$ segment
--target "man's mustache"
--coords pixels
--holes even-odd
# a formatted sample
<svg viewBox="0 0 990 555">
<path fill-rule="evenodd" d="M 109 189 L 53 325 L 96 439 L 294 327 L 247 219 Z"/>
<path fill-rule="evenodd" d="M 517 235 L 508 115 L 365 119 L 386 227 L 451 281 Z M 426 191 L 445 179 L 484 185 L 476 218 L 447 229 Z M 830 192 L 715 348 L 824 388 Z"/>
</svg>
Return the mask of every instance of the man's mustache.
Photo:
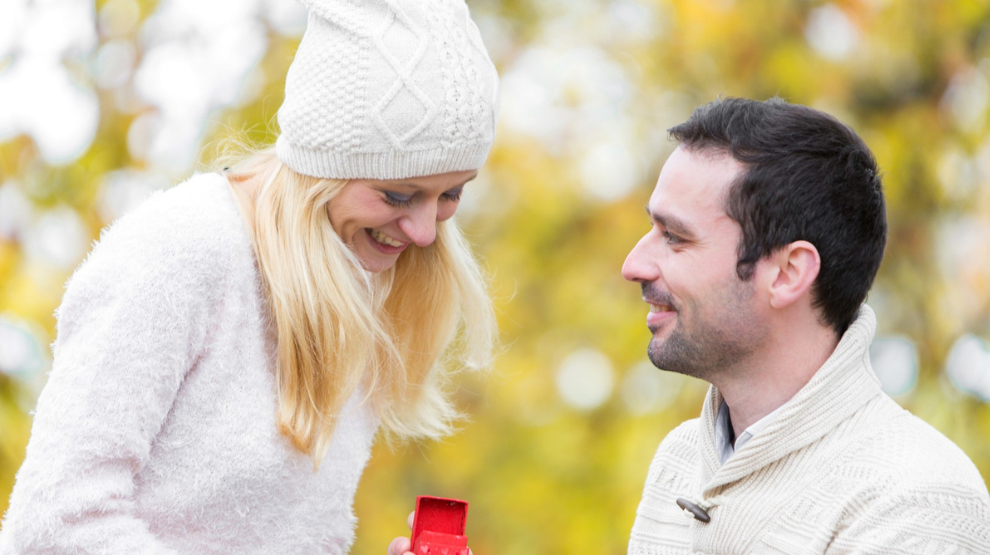
<svg viewBox="0 0 990 555">
<path fill-rule="evenodd" d="M 674 299 L 669 292 L 659 289 L 654 283 L 650 282 L 651 283 L 641 283 L 642 295 L 645 301 L 651 304 L 665 305 L 677 309 L 675 305 Z"/>
</svg>

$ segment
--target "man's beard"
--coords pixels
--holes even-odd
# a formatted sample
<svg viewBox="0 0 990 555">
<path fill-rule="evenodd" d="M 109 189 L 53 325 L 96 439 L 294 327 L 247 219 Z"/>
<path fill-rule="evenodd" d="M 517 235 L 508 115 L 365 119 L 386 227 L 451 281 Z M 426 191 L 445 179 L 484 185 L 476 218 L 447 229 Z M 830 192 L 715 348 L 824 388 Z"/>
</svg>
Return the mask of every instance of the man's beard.
<svg viewBox="0 0 990 555">
<path fill-rule="evenodd" d="M 766 336 L 766 325 L 758 320 L 750 307 L 750 302 L 755 290 L 753 283 L 737 280 L 720 289 L 716 295 L 703 301 L 708 310 L 702 314 L 700 305 L 692 312 L 691 329 L 686 329 L 682 316 L 686 306 L 675 307 L 677 314 L 673 329 L 665 339 L 652 337 L 648 349 L 648 357 L 654 365 L 663 370 L 679 373 L 709 381 L 739 361 L 749 357 Z M 652 284 L 642 284 L 644 297 L 648 299 L 662 299 L 674 306 L 669 294 L 652 289 Z"/>
</svg>

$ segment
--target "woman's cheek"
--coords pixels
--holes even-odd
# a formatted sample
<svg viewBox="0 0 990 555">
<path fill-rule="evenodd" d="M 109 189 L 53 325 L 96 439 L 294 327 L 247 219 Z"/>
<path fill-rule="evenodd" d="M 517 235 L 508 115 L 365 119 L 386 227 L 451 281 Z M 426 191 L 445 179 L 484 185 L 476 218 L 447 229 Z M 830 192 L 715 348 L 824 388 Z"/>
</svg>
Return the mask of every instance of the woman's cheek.
<svg viewBox="0 0 990 555">
<path fill-rule="evenodd" d="M 459 203 L 456 201 L 442 201 L 437 211 L 437 220 L 438 222 L 447 220 L 455 214 Z"/>
</svg>

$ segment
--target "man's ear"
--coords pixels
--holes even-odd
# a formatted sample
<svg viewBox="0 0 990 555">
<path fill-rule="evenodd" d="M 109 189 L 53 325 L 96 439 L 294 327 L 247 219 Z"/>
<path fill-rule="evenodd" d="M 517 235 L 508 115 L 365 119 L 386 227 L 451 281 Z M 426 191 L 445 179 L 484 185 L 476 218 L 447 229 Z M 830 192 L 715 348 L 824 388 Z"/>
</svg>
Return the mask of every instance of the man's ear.
<svg viewBox="0 0 990 555">
<path fill-rule="evenodd" d="M 809 242 L 801 240 L 790 243 L 768 257 L 774 275 L 769 286 L 770 305 L 774 308 L 780 309 L 788 307 L 810 292 L 813 284 L 819 273 L 821 264 L 820 257 L 816 247 Z"/>
</svg>

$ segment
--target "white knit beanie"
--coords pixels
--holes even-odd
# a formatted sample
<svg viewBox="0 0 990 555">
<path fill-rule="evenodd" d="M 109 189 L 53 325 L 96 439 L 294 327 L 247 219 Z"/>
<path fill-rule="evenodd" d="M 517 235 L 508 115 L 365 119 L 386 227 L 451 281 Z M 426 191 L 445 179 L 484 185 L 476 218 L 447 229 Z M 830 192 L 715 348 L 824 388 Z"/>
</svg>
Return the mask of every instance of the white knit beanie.
<svg viewBox="0 0 990 555">
<path fill-rule="evenodd" d="M 324 178 L 399 179 L 481 168 L 494 139 L 498 94 L 498 76 L 463 0 L 301 0 L 309 9 L 308 25 L 286 78 L 285 99 L 277 115 L 281 133 L 276 142 L 276 154 L 287 166 L 299 173 Z"/>
</svg>

